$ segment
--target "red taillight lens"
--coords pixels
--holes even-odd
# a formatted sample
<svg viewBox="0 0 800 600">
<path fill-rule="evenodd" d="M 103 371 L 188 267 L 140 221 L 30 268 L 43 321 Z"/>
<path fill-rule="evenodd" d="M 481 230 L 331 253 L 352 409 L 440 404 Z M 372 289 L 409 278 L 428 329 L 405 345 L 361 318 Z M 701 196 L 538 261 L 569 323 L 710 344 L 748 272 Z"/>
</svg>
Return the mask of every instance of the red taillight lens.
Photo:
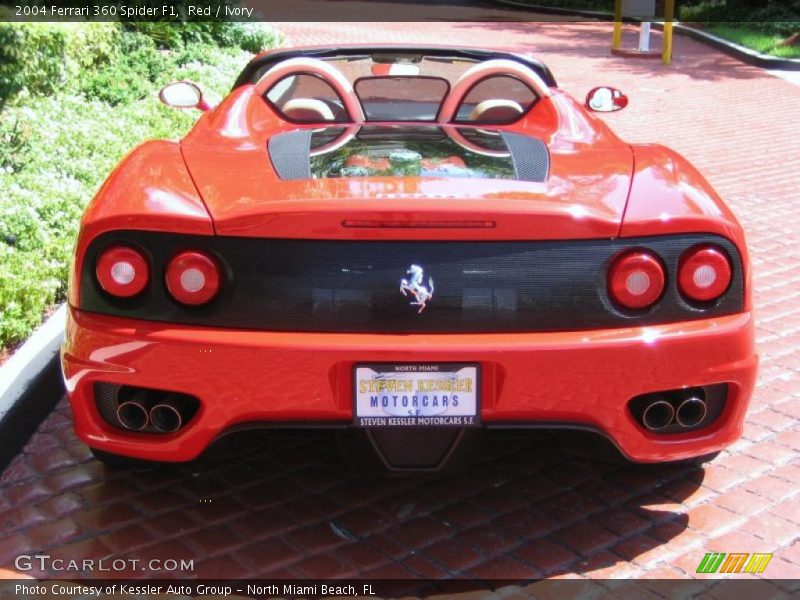
<svg viewBox="0 0 800 600">
<path fill-rule="evenodd" d="M 653 254 L 643 251 L 635 251 L 621 256 L 615 260 L 610 269 L 608 279 L 608 287 L 611 298 L 619 304 L 627 308 L 638 309 L 645 308 L 655 303 L 660 297 L 664 289 L 665 281 L 664 270 L 660 262 Z"/>
<path fill-rule="evenodd" d="M 731 268 L 729 260 L 722 250 L 714 246 L 701 246 L 692 248 L 683 255 L 679 264 L 678 281 L 681 292 L 689 299 L 702 302 L 713 300 L 722 295 L 729 287 L 731 280 Z"/>
<path fill-rule="evenodd" d="M 214 259 L 203 253 L 195 251 L 186 251 L 174 257 L 168 264 L 166 274 L 166 284 L 171 295 L 179 302 L 189 305 L 200 305 L 209 302 L 218 293 L 221 278 L 218 264 Z"/>
<path fill-rule="evenodd" d="M 96 277 L 102 289 L 114 296 L 121 297 L 131 297 L 140 293 L 146 286 L 149 280 L 149 268 L 146 259 L 139 251 L 127 246 L 116 246 L 103 251 L 96 263 Z"/>
</svg>

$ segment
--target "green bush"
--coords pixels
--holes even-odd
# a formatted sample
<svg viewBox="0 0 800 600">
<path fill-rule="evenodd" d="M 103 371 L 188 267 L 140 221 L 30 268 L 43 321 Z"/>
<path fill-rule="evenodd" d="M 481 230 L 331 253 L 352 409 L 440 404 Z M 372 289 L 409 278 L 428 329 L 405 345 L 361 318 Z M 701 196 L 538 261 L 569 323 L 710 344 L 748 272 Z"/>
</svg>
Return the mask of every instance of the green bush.
<svg viewBox="0 0 800 600">
<path fill-rule="evenodd" d="M 730 0 L 708 0 L 697 4 L 682 6 L 679 11 L 679 19 L 685 22 L 700 23 L 706 25 L 719 24 L 738 25 L 745 26 L 750 29 L 768 34 L 779 35 L 787 38 L 794 33 L 800 31 L 800 0 L 794 0 L 790 2 L 778 2 L 773 0 L 760 6 L 748 5 L 740 1 Z"/>
<path fill-rule="evenodd" d="M 125 28 L 147 36 L 161 48 L 178 50 L 187 45 L 213 45 L 228 48 L 239 48 L 255 53 L 274 46 L 276 42 L 276 33 L 260 23 L 246 23 L 223 21 L 190 21 L 179 23 L 157 21 L 153 22 L 125 22 Z"/>
<path fill-rule="evenodd" d="M 51 269 L 41 250 L 31 253 L 18 251 L 4 243 L 0 243 L 0 319 L 0 340 L 4 344 L 24 339 L 41 321 L 44 310 L 51 303 L 61 285 L 61 281 L 56 270 Z"/>
<path fill-rule="evenodd" d="M 13 119 L 5 115 L 0 112 L 0 170 L 11 172 L 17 171 L 25 164 L 30 147 L 29 142 L 29 132 L 19 123 L 18 119 Z"/>
<path fill-rule="evenodd" d="M 82 212 L 93 195 L 120 159 L 144 139 L 181 138 L 196 120 L 198 113 L 167 108 L 157 101 L 158 88 L 171 80 L 190 79 L 201 84 L 212 102 L 228 92 L 235 77 L 252 56 L 237 47 L 221 48 L 218 42 L 197 44 L 182 37 L 178 48 L 166 49 L 151 35 L 125 29 L 119 24 L 104 23 L 69 26 L 37 27 L 27 24 L 0 25 L 0 50 L 19 62 L 39 51 L 28 45 L 46 39 L 50 45 L 43 60 L 58 83 L 39 77 L 27 66 L 14 81 L 19 96 L 0 110 L 0 348 L 25 338 L 38 323 L 50 305 L 65 298 L 68 267 Z M 0 77 L 15 73 L 0 61 Z M 260 28 L 270 41 L 271 46 L 276 38 L 269 30 Z M 10 89 L 8 79 L 0 79 L 4 90 Z M 88 49 L 84 57 L 78 50 L 81 44 Z M 240 46 L 246 38 L 240 35 L 235 43 Z M 228 31 L 241 31 L 238 25 Z"/>
<path fill-rule="evenodd" d="M 47 94 L 59 91 L 83 70 L 90 70 L 101 64 L 111 61 L 117 54 L 120 29 L 117 23 L 0 23 L 0 110 L 4 103 L 17 94 L 24 91 L 34 94 Z"/>
<path fill-rule="evenodd" d="M 115 105 L 144 98 L 154 82 L 172 66 L 168 57 L 157 49 L 152 39 L 142 34 L 130 33 L 120 38 L 117 60 L 108 63 L 98 69 L 88 71 L 79 81 L 79 89 L 90 98 L 95 98 Z"/>
<path fill-rule="evenodd" d="M 217 44 L 226 47 L 231 45 L 227 43 L 219 43 L 220 34 L 217 30 L 223 30 L 233 23 L 203 22 L 192 22 L 176 23 L 161 21 L 151 22 L 125 22 L 125 27 L 132 31 L 137 32 L 150 38 L 162 49 L 177 49 L 188 43 Z"/>
<path fill-rule="evenodd" d="M 264 27 L 264 25 L 259 23 L 236 23 L 235 32 L 236 46 L 253 53 L 258 53 L 262 51 L 278 45 L 279 41 L 275 31 Z"/>
<path fill-rule="evenodd" d="M 4 102 L 14 95 L 26 88 L 36 92 L 48 93 L 54 91 L 66 81 L 67 67 L 65 53 L 66 44 L 64 31 L 60 28 L 47 26 L 50 24 L 28 23 L 18 24 L 0 23 L 0 98 Z"/>
<path fill-rule="evenodd" d="M 255 52 L 275 46 L 279 41 L 276 33 L 262 24 L 217 21 L 174 23 L 165 22 L 87 23 L 0 23 L 0 108 L 18 94 L 51 94 L 67 88 L 80 90 L 90 97 L 118 104 L 143 98 L 149 85 L 157 80 L 169 65 L 169 51 L 185 56 L 187 51 L 202 49 L 234 48 Z M 192 60 L 203 60 L 202 56 L 195 56 Z"/>
</svg>

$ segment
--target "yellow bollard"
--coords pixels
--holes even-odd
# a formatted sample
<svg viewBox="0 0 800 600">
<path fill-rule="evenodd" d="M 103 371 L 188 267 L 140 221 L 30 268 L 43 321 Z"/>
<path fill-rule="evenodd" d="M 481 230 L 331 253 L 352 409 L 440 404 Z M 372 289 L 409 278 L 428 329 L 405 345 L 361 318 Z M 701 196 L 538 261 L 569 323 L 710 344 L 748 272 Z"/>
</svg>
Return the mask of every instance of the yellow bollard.
<svg viewBox="0 0 800 600">
<path fill-rule="evenodd" d="M 619 49 L 621 46 L 623 29 L 622 31 L 622 0 L 615 0 L 615 6 L 614 29 L 612 44 L 612 49 Z"/>
<path fill-rule="evenodd" d="M 662 62 L 665 66 L 671 63 L 673 47 L 673 24 L 675 0 L 665 0 L 664 7 L 664 26 L 663 33 L 664 37 L 663 41 Z"/>
</svg>

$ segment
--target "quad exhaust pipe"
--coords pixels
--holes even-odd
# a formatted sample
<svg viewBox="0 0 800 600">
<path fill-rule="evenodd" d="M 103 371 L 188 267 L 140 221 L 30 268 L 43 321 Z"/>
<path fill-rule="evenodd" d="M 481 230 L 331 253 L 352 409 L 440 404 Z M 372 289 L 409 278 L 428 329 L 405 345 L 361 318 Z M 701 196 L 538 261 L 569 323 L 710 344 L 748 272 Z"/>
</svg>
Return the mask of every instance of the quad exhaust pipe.
<svg viewBox="0 0 800 600">
<path fill-rule="evenodd" d="M 117 409 L 117 417 L 120 424 L 126 429 L 132 431 L 142 431 L 150 427 L 158 433 L 171 433 L 180 429 L 184 421 L 183 414 L 168 395 L 148 410 L 147 403 L 138 399 L 130 400 L 120 403 Z"/>
<path fill-rule="evenodd" d="M 120 423 L 127 429 L 133 431 L 141 431 L 147 427 L 149 420 L 148 412 L 142 404 L 136 401 L 128 401 L 120 404 L 117 410 L 117 417 Z"/>
<path fill-rule="evenodd" d="M 684 428 L 695 427 L 705 419 L 707 412 L 707 403 L 698 396 L 690 396 L 679 401 L 677 408 L 670 402 L 662 398 L 657 399 L 649 403 L 642 413 L 642 423 L 649 431 L 662 431 L 674 423 Z"/>
<path fill-rule="evenodd" d="M 674 406 L 665 400 L 658 400 L 649 404 L 645 409 L 642 415 L 643 423 L 647 429 L 654 431 L 658 431 L 667 427 L 672 423 L 675 413 Z"/>
<path fill-rule="evenodd" d="M 149 413 L 149 418 L 152 425 L 157 431 L 164 433 L 176 432 L 181 427 L 183 420 L 180 412 L 171 404 L 163 403 L 152 407 Z"/>
<path fill-rule="evenodd" d="M 684 427 L 693 427 L 700 423 L 705 418 L 707 411 L 706 403 L 698 397 L 693 396 L 684 400 L 678 407 L 675 413 L 675 419 L 678 424 Z"/>
</svg>

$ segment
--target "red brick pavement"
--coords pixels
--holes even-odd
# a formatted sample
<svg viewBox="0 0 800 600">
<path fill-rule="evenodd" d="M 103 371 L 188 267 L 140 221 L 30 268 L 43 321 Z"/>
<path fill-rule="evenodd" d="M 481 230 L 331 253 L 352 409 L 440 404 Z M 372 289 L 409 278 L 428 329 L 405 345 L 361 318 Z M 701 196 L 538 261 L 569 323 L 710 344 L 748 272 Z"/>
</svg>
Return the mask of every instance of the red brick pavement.
<svg viewBox="0 0 800 600">
<path fill-rule="evenodd" d="M 706 467 L 620 465 L 570 457 L 546 439 L 499 437 L 488 445 L 486 455 L 467 475 L 432 478 L 372 479 L 353 475 L 336 454 L 330 434 L 294 435 L 282 440 L 262 433 L 227 440 L 196 464 L 119 473 L 105 470 L 73 436 L 68 409 L 63 401 L 0 478 L 0 565 L 10 566 L 16 554 L 42 550 L 61 557 L 194 558 L 198 577 L 237 576 L 313 577 L 346 576 L 432 578 L 449 576 L 508 577 L 692 577 L 705 551 L 776 553 L 765 574 L 772 578 L 800 578 L 800 433 L 796 427 L 800 411 L 800 232 L 795 223 L 800 165 L 800 88 L 728 58 L 693 41 L 678 37 L 673 66 L 609 57 L 609 26 L 498 23 L 283 24 L 291 43 L 318 44 L 359 41 L 460 44 L 531 50 L 550 65 L 564 89 L 579 97 L 596 84 L 614 84 L 631 94 L 631 107 L 606 118 L 626 140 L 666 143 L 682 153 L 703 171 L 736 212 L 747 230 L 755 273 L 757 337 L 763 365 L 743 439 Z M 781 590 L 798 586 L 784 580 Z"/>
</svg>

